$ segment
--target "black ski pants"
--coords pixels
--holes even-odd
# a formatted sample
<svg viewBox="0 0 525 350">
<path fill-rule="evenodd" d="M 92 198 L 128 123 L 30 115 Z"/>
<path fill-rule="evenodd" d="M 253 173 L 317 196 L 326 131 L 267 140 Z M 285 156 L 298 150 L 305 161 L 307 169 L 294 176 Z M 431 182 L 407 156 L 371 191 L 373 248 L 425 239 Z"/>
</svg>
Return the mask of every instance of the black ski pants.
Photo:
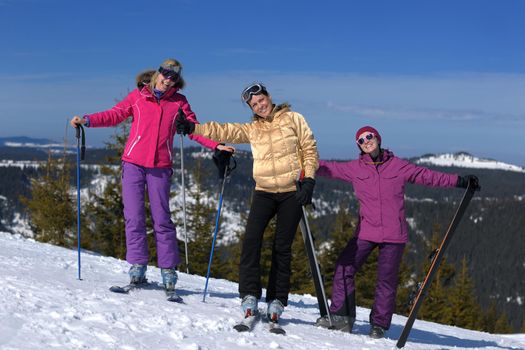
<svg viewBox="0 0 525 350">
<path fill-rule="evenodd" d="M 296 192 L 272 193 L 261 191 L 254 191 L 241 252 L 239 292 L 241 298 L 247 295 L 252 295 L 260 299 L 262 294 L 260 258 L 264 232 L 270 220 L 276 215 L 276 228 L 272 248 L 272 261 L 266 295 L 266 303 L 278 298 L 286 307 L 290 288 L 292 244 L 297 231 L 297 227 L 301 217 L 301 207 L 295 196 Z"/>
</svg>

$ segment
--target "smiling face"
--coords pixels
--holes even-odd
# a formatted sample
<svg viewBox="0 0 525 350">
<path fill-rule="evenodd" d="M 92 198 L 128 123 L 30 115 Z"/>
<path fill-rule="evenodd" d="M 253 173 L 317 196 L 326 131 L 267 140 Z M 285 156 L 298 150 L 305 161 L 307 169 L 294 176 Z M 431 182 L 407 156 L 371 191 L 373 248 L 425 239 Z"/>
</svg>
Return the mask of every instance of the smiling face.
<svg viewBox="0 0 525 350">
<path fill-rule="evenodd" d="M 378 155 L 379 153 L 379 144 L 376 136 L 372 133 L 368 131 L 364 132 L 358 136 L 358 140 L 362 140 L 364 141 L 361 145 L 358 141 L 359 146 L 364 153 L 369 154 L 374 157 Z M 368 135 L 373 135 L 372 137 Z"/>
<path fill-rule="evenodd" d="M 165 77 L 162 73 L 159 73 L 156 80 L 155 85 L 155 89 L 159 90 L 160 91 L 165 92 L 175 85 L 174 81 L 170 79 Z"/>
<path fill-rule="evenodd" d="M 269 117 L 272 113 L 273 108 L 273 104 L 271 96 L 267 96 L 263 94 L 253 95 L 248 103 L 254 113 L 263 118 Z"/>
</svg>

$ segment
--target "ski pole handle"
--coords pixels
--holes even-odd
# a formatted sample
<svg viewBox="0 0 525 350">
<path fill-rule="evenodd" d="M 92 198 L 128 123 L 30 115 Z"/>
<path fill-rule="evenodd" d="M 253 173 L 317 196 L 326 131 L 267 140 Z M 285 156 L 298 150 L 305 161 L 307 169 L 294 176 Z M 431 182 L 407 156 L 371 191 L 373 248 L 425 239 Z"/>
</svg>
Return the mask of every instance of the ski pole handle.
<svg viewBox="0 0 525 350">
<path fill-rule="evenodd" d="M 85 142 L 85 133 L 84 128 L 81 123 L 77 123 L 75 128 L 76 132 L 77 143 L 80 144 L 81 142 L 80 153 L 80 160 L 84 160 L 85 158 L 85 147 L 86 149 Z"/>
</svg>

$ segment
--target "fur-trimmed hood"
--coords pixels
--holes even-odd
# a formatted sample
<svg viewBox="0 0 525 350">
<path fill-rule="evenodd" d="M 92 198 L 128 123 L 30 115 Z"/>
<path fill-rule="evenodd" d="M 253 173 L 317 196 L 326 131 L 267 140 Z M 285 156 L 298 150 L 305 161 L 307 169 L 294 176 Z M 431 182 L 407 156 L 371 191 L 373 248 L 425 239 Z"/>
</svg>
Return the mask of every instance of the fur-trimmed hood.
<svg viewBox="0 0 525 350">
<path fill-rule="evenodd" d="M 154 70 L 147 70 L 140 73 L 136 76 L 136 85 L 139 90 L 141 90 L 144 86 L 148 85 L 151 81 L 152 76 L 154 75 L 156 71 Z"/>
</svg>

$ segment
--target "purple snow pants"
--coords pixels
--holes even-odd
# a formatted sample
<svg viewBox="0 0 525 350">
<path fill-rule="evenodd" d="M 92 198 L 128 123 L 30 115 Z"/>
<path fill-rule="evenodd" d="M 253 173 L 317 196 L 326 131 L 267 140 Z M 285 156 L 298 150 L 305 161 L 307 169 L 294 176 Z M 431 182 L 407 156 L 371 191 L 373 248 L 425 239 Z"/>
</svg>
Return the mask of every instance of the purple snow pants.
<svg viewBox="0 0 525 350">
<path fill-rule="evenodd" d="M 395 307 L 399 268 L 404 249 L 405 244 L 391 243 L 378 243 L 359 239 L 355 236 L 348 243 L 345 249 L 339 256 L 336 264 L 333 282 L 332 301 L 330 308 L 332 314 L 355 317 L 356 315 L 355 292 L 355 276 L 362 266 L 374 248 L 379 247 L 379 251 L 377 267 L 377 277 L 374 301 L 371 311 L 370 318 L 370 322 L 385 329 L 389 329 L 392 317 Z"/>
<path fill-rule="evenodd" d="M 149 257 L 146 230 L 145 199 L 145 190 L 147 189 L 149 198 L 155 236 L 159 268 L 174 268 L 180 263 L 180 259 L 176 231 L 174 224 L 171 220 L 171 215 L 169 207 L 170 182 L 173 172 L 172 168 L 147 168 L 127 162 L 122 162 L 122 195 L 123 199 L 127 250 L 126 259 L 130 264 L 140 264 L 147 265 Z"/>
</svg>

